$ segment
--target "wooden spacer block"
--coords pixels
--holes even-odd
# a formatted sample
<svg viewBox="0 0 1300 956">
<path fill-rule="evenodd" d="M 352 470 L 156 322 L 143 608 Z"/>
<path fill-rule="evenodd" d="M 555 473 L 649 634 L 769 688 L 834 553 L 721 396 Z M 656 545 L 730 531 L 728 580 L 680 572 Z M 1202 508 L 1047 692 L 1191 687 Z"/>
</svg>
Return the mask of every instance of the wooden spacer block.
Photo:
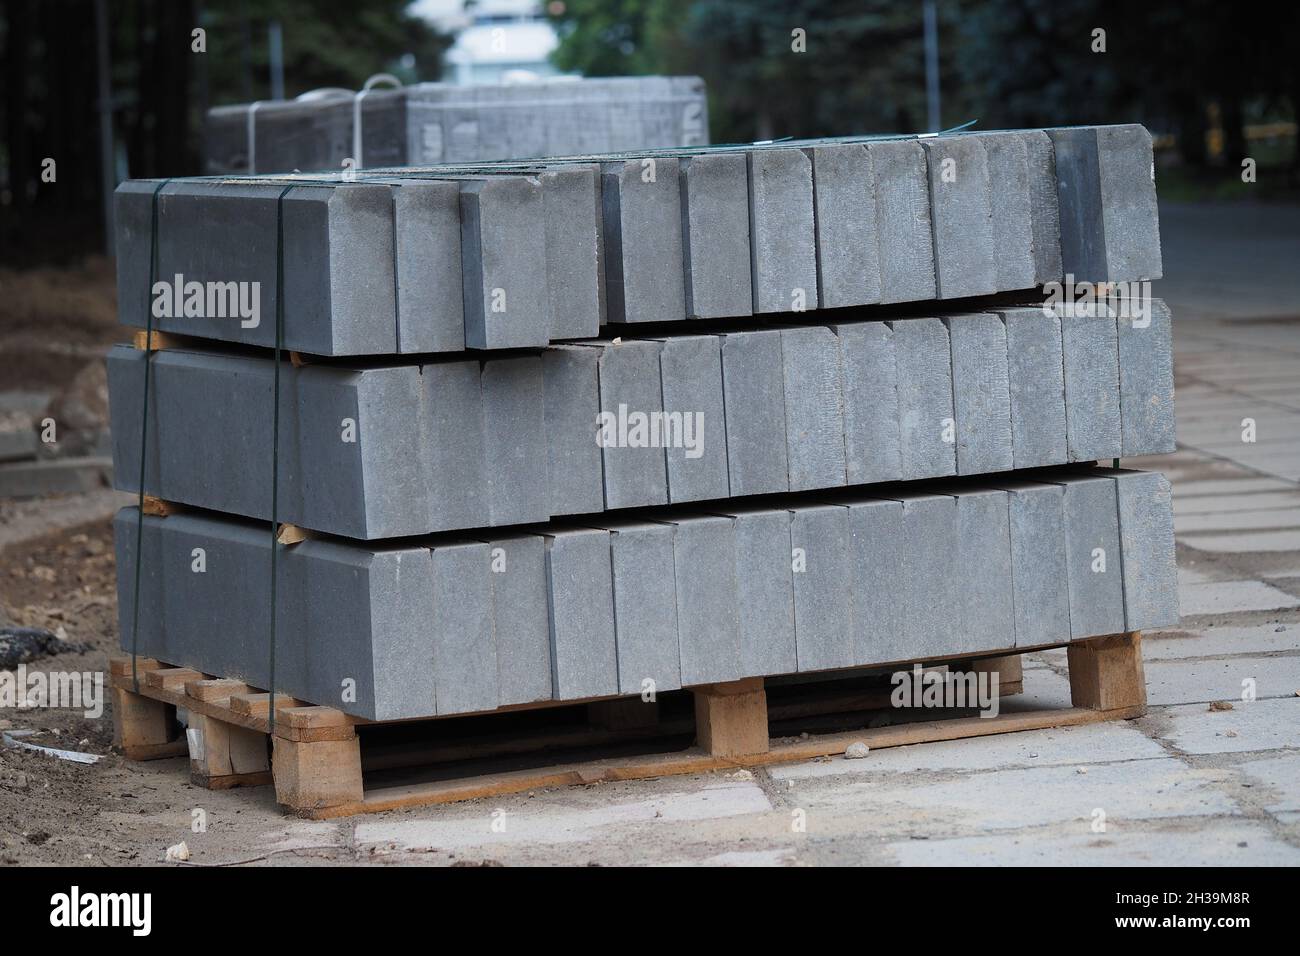
<svg viewBox="0 0 1300 956">
<path fill-rule="evenodd" d="M 192 774 L 207 786 L 218 786 L 215 779 L 225 777 L 237 777 L 257 782 L 257 775 L 264 775 L 262 782 L 269 782 L 270 761 L 266 734 L 233 725 L 207 715 L 192 714 L 187 734 Z"/>
<path fill-rule="evenodd" d="M 289 355 L 291 363 L 295 367 L 303 367 L 311 364 L 310 356 L 300 352 L 290 350 Z"/>
<path fill-rule="evenodd" d="M 144 495 L 142 511 L 145 515 L 165 517 L 178 513 L 181 509 L 179 505 L 151 495 Z"/>
<path fill-rule="evenodd" d="M 229 705 L 232 712 L 243 716 L 269 718 L 269 705 L 270 697 L 269 693 L 263 693 L 236 694 L 231 696 Z M 285 708 L 299 707 L 304 706 L 304 702 L 282 694 L 276 694 L 276 701 L 277 713 Z"/>
<path fill-rule="evenodd" d="M 293 524 L 287 523 L 282 523 L 277 532 L 276 539 L 282 545 L 289 546 L 299 543 L 312 537 L 312 532 Z"/>
<path fill-rule="evenodd" d="M 109 659 L 109 675 L 130 679 L 132 672 L 132 659 L 130 655 L 115 655 Z M 155 670 L 167 666 L 152 658 L 140 656 L 136 658 L 136 672 L 138 677 L 142 677 L 148 671 Z"/>
<path fill-rule="evenodd" d="M 1132 708 L 1144 709 L 1146 705 L 1146 691 L 1140 632 L 1130 632 L 1077 641 L 1067 646 L 1068 668 L 1072 702 L 1077 707 L 1105 711 Z"/>
<path fill-rule="evenodd" d="M 697 739 L 698 745 L 716 757 L 734 757 L 768 752 L 769 747 L 767 701 L 762 677 L 694 688 Z"/>
<path fill-rule="evenodd" d="M 363 796 L 359 738 L 306 742 L 293 741 L 277 736 L 273 742 L 273 773 L 277 801 L 298 812 L 361 802 Z"/>
<path fill-rule="evenodd" d="M 162 667 L 157 669 L 150 670 L 145 676 L 144 682 L 146 686 L 171 692 L 184 692 L 186 683 L 204 679 L 207 675 L 190 668 L 182 668 Z"/>
<path fill-rule="evenodd" d="M 638 697 L 617 698 L 619 699 L 592 702 L 586 706 L 589 724 L 594 728 L 611 731 L 651 729 L 659 725 L 659 705 L 657 701 L 645 701 Z"/>
<path fill-rule="evenodd" d="M 1019 654 L 987 658 L 971 661 L 967 670 L 979 673 L 998 673 L 998 686 L 1000 695 L 1020 693 L 1023 688 L 1023 673 L 1022 658 Z"/>
<path fill-rule="evenodd" d="M 167 746 L 176 742 L 177 728 L 174 718 L 174 708 L 165 703 L 119 687 L 113 687 L 113 701 L 114 745 L 125 752 L 134 759 L 150 759 L 143 754 L 157 751 L 157 756 L 171 756 Z"/>
<path fill-rule="evenodd" d="M 200 679 L 187 682 L 185 686 L 185 691 L 188 696 L 196 700 L 209 702 L 227 699 L 237 694 L 247 694 L 251 692 L 251 688 L 245 682 L 228 679 Z"/>
<path fill-rule="evenodd" d="M 155 351 L 171 348 L 181 347 L 182 343 L 178 336 L 173 334 L 155 330 L 151 332 L 141 329 L 136 329 L 133 335 L 133 345 L 138 350 L 145 351 L 151 349 Z"/>
</svg>

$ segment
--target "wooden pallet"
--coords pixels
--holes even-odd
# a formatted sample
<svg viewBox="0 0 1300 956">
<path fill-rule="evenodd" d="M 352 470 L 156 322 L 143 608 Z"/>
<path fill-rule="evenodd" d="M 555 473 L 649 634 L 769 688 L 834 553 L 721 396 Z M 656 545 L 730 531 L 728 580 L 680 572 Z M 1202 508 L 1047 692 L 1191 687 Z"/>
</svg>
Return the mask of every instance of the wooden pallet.
<svg viewBox="0 0 1300 956">
<path fill-rule="evenodd" d="M 1139 632 L 1087 639 L 1067 645 L 1072 707 L 998 713 L 995 717 L 944 714 L 941 719 L 910 719 L 934 714 L 885 710 L 864 730 L 864 712 L 889 707 L 889 693 L 878 676 L 813 683 L 757 678 L 688 689 L 648 705 L 635 698 L 519 707 L 488 715 L 376 723 L 277 694 L 275 729 L 268 748 L 270 695 L 244 684 L 138 657 L 138 690 L 133 687 L 131 658 L 115 657 L 110 667 L 116 745 L 132 760 L 189 755 L 193 780 L 209 789 L 274 783 L 277 801 L 299 816 L 326 818 L 471 799 L 558 786 L 648 778 L 790 762 L 841 754 L 856 740 L 880 748 L 1137 717 L 1146 712 L 1146 697 Z M 1003 695 L 1020 691 L 1020 650 L 974 661 L 973 668 L 998 672 Z M 854 730 L 837 729 L 782 737 L 780 724 L 811 725 L 852 713 Z M 179 734 L 176 709 L 188 713 L 188 732 Z M 574 711 L 586 713 L 583 721 L 572 721 Z"/>
</svg>

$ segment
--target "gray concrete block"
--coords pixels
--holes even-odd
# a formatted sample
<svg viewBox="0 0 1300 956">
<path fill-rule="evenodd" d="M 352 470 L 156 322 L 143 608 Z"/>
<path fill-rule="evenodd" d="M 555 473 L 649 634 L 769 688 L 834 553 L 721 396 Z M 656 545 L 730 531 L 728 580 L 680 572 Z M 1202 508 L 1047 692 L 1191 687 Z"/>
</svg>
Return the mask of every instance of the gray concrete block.
<svg viewBox="0 0 1300 956">
<path fill-rule="evenodd" d="M 897 378 L 897 369 L 892 329 L 884 322 L 842 324 L 831 327 L 839 338 L 843 388 L 844 439 L 847 483 L 851 485 L 893 480 L 902 476 Z"/>
<path fill-rule="evenodd" d="M 1020 481 L 999 483 L 1009 496 L 1012 561 L 1016 623 L 1015 628 L 1016 646 L 1031 646 L 1068 640 L 1071 633 L 1063 489 L 1060 485 Z"/>
<path fill-rule="evenodd" d="M 689 686 L 734 680 L 743 677 L 736 576 L 734 529 L 732 519 L 713 516 L 691 515 L 669 520 L 674 527 L 674 563 L 682 686 Z"/>
<path fill-rule="evenodd" d="M 843 499 L 848 508 L 851 556 L 854 664 L 861 665 L 907 661 L 914 656 L 913 647 L 905 635 L 907 583 L 904 555 L 915 540 L 904 535 L 904 504 L 899 500 L 849 497 Z"/>
<path fill-rule="evenodd" d="M 729 488 L 720 340 L 716 335 L 682 336 L 661 340 L 660 366 L 663 409 L 671 426 L 683 439 L 666 447 L 668 500 L 675 503 L 728 497 Z"/>
<path fill-rule="evenodd" d="M 685 309 L 689 318 L 715 318 L 751 315 L 753 308 L 747 166 L 745 155 L 738 153 L 720 153 L 682 158 L 680 173 Z"/>
<path fill-rule="evenodd" d="M 809 505 L 790 508 L 790 534 L 793 558 L 793 583 L 797 655 L 800 673 L 853 666 L 855 662 L 854 619 L 854 598 L 848 509 L 839 505 Z"/>
<path fill-rule="evenodd" d="M 827 144 L 803 149 L 813 164 L 819 303 L 824 309 L 876 303 L 881 300 L 881 271 L 878 237 L 875 176 L 872 155 L 863 144 Z"/>
<path fill-rule="evenodd" d="M 686 317 L 683 272 L 682 227 L 678 161 L 674 158 L 661 157 L 604 164 L 602 180 L 608 321 L 612 323 L 653 322 L 679 320 Z"/>
<path fill-rule="evenodd" d="M 552 516 L 600 512 L 604 507 L 604 481 L 602 451 L 595 439 L 600 403 L 598 371 L 599 350 L 584 346 L 552 346 L 541 354 L 543 380 L 549 511 Z"/>
<path fill-rule="evenodd" d="M 1036 306 L 1002 310 L 1001 314 L 1005 329 L 1008 364 L 1013 465 L 1017 470 L 1068 462 L 1065 392 L 1062 350 L 1061 320 Z"/>
<path fill-rule="evenodd" d="M 1061 320 L 1068 451 L 1069 461 L 1081 461 L 1118 458 L 1122 453 L 1122 436 L 1117 328 L 1115 319 L 1101 314 L 1066 317 Z"/>
<path fill-rule="evenodd" d="M 606 306 L 602 242 L 603 220 L 599 167 L 594 165 L 574 165 L 549 169 L 540 175 L 544 200 L 548 290 L 550 302 L 549 338 L 553 341 L 596 336 L 606 317 Z M 518 155 L 538 155 L 534 153 L 514 153 Z"/>
<path fill-rule="evenodd" d="M 493 585 L 490 567 L 491 553 L 487 542 L 454 542 L 436 544 L 430 549 L 432 569 L 433 613 L 430 624 L 433 647 L 436 705 L 439 714 L 463 713 L 496 709 L 499 703 L 497 651 L 493 620 Z"/>
<path fill-rule="evenodd" d="M 394 206 L 399 352 L 420 353 L 461 351 L 465 346 L 460 235 L 459 186 L 455 181 L 404 181 L 393 190 Z"/>
<path fill-rule="evenodd" d="M 14 426 L 5 425 L 0 431 L 0 462 L 17 461 L 36 457 L 39 444 L 33 422 L 23 419 Z"/>
<path fill-rule="evenodd" d="M 934 254 L 926 153 L 916 140 L 888 140 L 867 143 L 875 174 L 879 255 L 881 274 L 881 303 L 928 300 L 936 297 Z"/>
<path fill-rule="evenodd" d="M 1130 124 L 1097 127 L 1100 186 L 1103 203 L 1109 280 L 1159 279 L 1162 275 L 1162 262 L 1154 172 L 1153 146 L 1151 134 L 1141 125 Z"/>
<path fill-rule="evenodd" d="M 740 670 L 748 676 L 796 673 L 799 669 L 796 645 L 790 513 L 784 509 L 758 508 L 729 509 L 723 514 L 732 520 L 735 551 L 735 573 L 740 642 Z"/>
<path fill-rule="evenodd" d="M 602 424 L 599 437 L 604 467 L 606 508 L 634 507 L 667 503 L 667 476 L 665 451 L 653 432 L 654 415 L 664 411 L 659 366 L 660 343 L 650 340 L 625 340 L 620 343 L 600 345 L 599 372 Z"/>
<path fill-rule="evenodd" d="M 1006 330 L 999 316 L 988 313 L 968 313 L 944 319 L 950 338 L 953 390 L 956 425 L 956 465 L 958 474 L 978 474 L 1012 470 L 1013 464 L 1013 448 Z"/>
<path fill-rule="evenodd" d="M 498 704 L 504 706 L 552 699 L 545 539 L 531 533 L 488 538 L 489 558 L 487 576 L 490 580 L 492 595 L 492 618 L 495 634 Z"/>
<path fill-rule="evenodd" d="M 430 363 L 423 368 L 421 375 L 421 434 L 425 436 L 423 453 L 417 457 L 425 464 L 426 486 L 429 490 L 428 525 L 432 530 L 449 530 L 483 526 L 490 515 L 487 441 L 480 363 L 476 361 Z"/>
<path fill-rule="evenodd" d="M 326 355 L 388 354 L 397 350 L 397 316 L 394 269 L 394 207 L 391 186 L 356 182 L 331 186 L 296 186 L 283 197 L 285 347 Z M 264 310 L 262 325 L 266 327 L 261 344 L 274 343 L 275 312 Z M 204 242 L 221 233 L 218 224 L 207 218 L 198 234 Z M 274 252 L 247 250 L 243 256 L 261 256 L 275 270 Z M 295 344 L 301 340 L 316 342 L 326 336 L 324 347 Z M 228 281 L 233 277 L 228 273 L 213 277 Z M 243 205 L 231 215 L 243 215 Z M 171 331 L 188 331 L 172 325 Z M 204 203 L 204 210 L 216 203 Z M 229 248 L 230 237 L 222 243 Z"/>
<path fill-rule="evenodd" d="M 842 377 L 839 341 L 833 331 L 823 326 L 781 329 L 789 485 L 792 491 L 843 486 L 846 478 Z"/>
<path fill-rule="evenodd" d="M 1162 474 L 1114 470 L 1119 511 L 1119 528 L 1123 551 L 1124 603 L 1127 630 L 1134 631 L 1177 624 L 1179 619 L 1177 577 L 1170 483 Z"/>
<path fill-rule="evenodd" d="M 552 685 L 556 699 L 576 699 L 617 694 L 619 690 L 609 532 L 593 529 L 554 529 L 545 533 L 549 606 Z"/>
<path fill-rule="evenodd" d="M 926 152 L 933 236 L 937 297 L 943 299 L 990 294 L 998 290 L 998 269 L 994 244 L 993 216 L 987 155 L 980 137 L 967 135 L 928 138 L 921 141 Z"/>
<path fill-rule="evenodd" d="M 1123 455 L 1127 457 L 1152 454 L 1171 453 L 1176 449 L 1175 430 L 1172 332 L 1170 310 L 1162 299 L 1149 299 L 1150 314 L 1145 319 L 1128 314 L 1118 317 L 1118 341 Z"/>
<path fill-rule="evenodd" d="M 1140 125 L 1098 127 L 1078 127 L 1046 130 L 1053 143 L 1057 175 L 1063 269 L 1077 281 L 1129 281 L 1160 278 L 1162 270 L 1151 135 Z"/>
<path fill-rule="evenodd" d="M 1060 215 L 1057 192 L 1057 179 L 1053 146 L 1050 136 L 1043 130 L 1025 130 L 1017 133 L 1026 145 L 1031 205 L 1031 217 L 1035 270 L 1035 284 L 1040 285 L 1063 279 L 1064 271 L 1062 264 Z"/>
<path fill-rule="evenodd" d="M 907 480 L 956 474 L 955 427 L 951 359 L 948 332 L 943 322 L 936 318 L 914 318 L 887 322 L 892 331 L 897 371 L 901 468 L 901 477 Z"/>
<path fill-rule="evenodd" d="M 813 187 L 811 162 L 799 149 L 771 148 L 748 152 L 751 267 L 754 313 L 763 313 L 812 310 L 818 307 L 817 260 Z"/>
<path fill-rule="evenodd" d="M 485 470 L 489 492 L 489 523 L 496 526 L 541 521 L 549 519 L 549 490 L 546 482 L 538 478 L 546 474 L 548 454 L 544 409 L 543 365 L 540 356 L 523 356 L 516 358 L 490 360 L 482 364 L 481 383 L 483 399 Z"/>
<path fill-rule="evenodd" d="M 549 339 L 551 307 L 547 275 L 545 207 L 541 184 L 535 177 L 502 177 L 462 181 L 460 197 L 462 240 L 463 294 L 467 348 L 490 349 L 547 345 Z"/>
<path fill-rule="evenodd" d="M 678 640 L 676 588 L 674 564 L 674 529 L 671 525 L 646 522 L 616 522 L 605 525 L 610 534 L 618 665 L 619 692 L 623 694 L 642 694 L 649 690 L 656 693 L 681 688 L 681 665 Z"/>
<path fill-rule="evenodd" d="M 913 661 L 954 652 L 961 607 L 961 591 L 958 575 L 964 571 L 957 564 L 959 523 L 956 500 L 950 494 L 909 493 L 892 495 L 903 503 L 902 538 L 907 544 L 902 553 L 901 593 L 898 598 L 901 607 L 903 659 Z"/>
<path fill-rule="evenodd" d="M 997 287 L 999 291 L 1030 289 L 1036 285 L 1036 262 L 1034 250 L 1033 204 L 1028 152 L 1025 138 L 1019 133 L 988 133 L 979 136 L 987 156 Z"/>
<path fill-rule="evenodd" d="M 789 487 L 781 334 L 777 329 L 727 334 L 722 339 L 722 354 L 730 491 L 733 496 L 788 491 Z"/>
<path fill-rule="evenodd" d="M 1071 636 L 1076 639 L 1125 631 L 1123 567 L 1115 480 L 1103 473 L 1095 475 L 1056 475 L 1051 479 L 1063 487 Z"/>
<path fill-rule="evenodd" d="M 975 652 L 1015 646 L 1014 590 L 1009 506 L 1007 493 L 996 489 L 963 487 L 954 490 L 958 523 L 956 561 L 954 570 L 959 598 L 959 626 L 950 635 L 954 650 Z"/>
</svg>

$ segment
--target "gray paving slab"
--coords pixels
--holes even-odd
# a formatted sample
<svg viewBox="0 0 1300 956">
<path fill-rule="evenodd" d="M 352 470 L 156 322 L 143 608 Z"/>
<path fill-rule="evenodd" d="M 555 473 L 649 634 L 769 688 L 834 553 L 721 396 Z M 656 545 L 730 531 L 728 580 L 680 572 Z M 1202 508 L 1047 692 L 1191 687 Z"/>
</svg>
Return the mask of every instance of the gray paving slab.
<svg viewBox="0 0 1300 956">
<path fill-rule="evenodd" d="M 1122 438 L 1118 345 L 1116 319 L 1103 315 L 1074 315 L 1061 319 L 1068 455 L 1071 462 L 1120 458 L 1123 451 Z"/>
<path fill-rule="evenodd" d="M 613 522 L 606 525 L 610 535 L 616 633 L 619 692 L 623 694 L 644 694 L 648 689 L 656 693 L 681 688 L 681 664 L 678 638 L 677 605 L 674 563 L 674 529 L 671 525 L 646 522 Z"/>
<path fill-rule="evenodd" d="M 595 529 L 556 529 L 545 534 L 550 622 L 552 686 L 556 699 L 576 699 L 618 694 L 618 671 L 609 532 Z"/>
<path fill-rule="evenodd" d="M 799 149 L 763 149 L 748 151 L 751 266 L 754 313 L 763 313 L 812 310 L 819 307 L 812 163 Z"/>
<path fill-rule="evenodd" d="M 683 439 L 665 447 L 668 500 L 674 503 L 727 497 L 729 492 L 726 427 L 720 337 L 712 335 L 699 336 L 679 336 L 663 339 L 659 358 L 663 408 L 673 429 Z"/>
<path fill-rule="evenodd" d="M 841 486 L 846 480 L 842 374 L 839 341 L 832 329 L 822 326 L 781 329 L 781 341 L 789 486 L 792 491 Z"/>
<path fill-rule="evenodd" d="M 993 210 L 991 204 L 990 175 L 985 147 L 978 136 L 940 136 L 920 141 L 926 152 L 932 224 L 937 298 L 944 299 L 990 294 L 998 290 L 998 266 L 994 244 Z"/>
<path fill-rule="evenodd" d="M 1035 267 L 1035 284 L 1042 285 L 1052 281 L 1062 281 L 1064 274 L 1061 253 L 1061 234 L 1054 152 L 1050 136 L 1043 130 L 1026 130 L 1019 133 L 1026 145 L 1031 205 L 1031 220 Z"/>
<path fill-rule="evenodd" d="M 789 483 L 781 333 L 776 329 L 725 334 L 722 338 L 722 359 L 730 491 L 733 496 L 788 491 Z"/>
<path fill-rule="evenodd" d="M 606 508 L 623 508 L 668 503 L 665 448 L 652 442 L 655 437 L 651 430 L 654 414 L 664 411 L 659 361 L 661 343 L 651 340 L 624 340 L 618 343 L 600 346 L 599 375 L 602 420 L 609 425 L 601 434 Z"/>
<path fill-rule="evenodd" d="M 552 699 L 546 558 L 544 538 L 531 534 L 511 534 L 487 539 L 489 554 L 488 568 L 492 597 L 492 620 L 495 635 L 498 705 L 505 706 Z"/>
<path fill-rule="evenodd" d="M 662 157 L 604 164 L 602 178 L 608 319 L 612 324 L 679 320 L 686 317 L 683 272 L 682 226 L 678 160 Z"/>
<path fill-rule="evenodd" d="M 1278 588 L 1264 582 L 1251 580 L 1220 581 L 1183 585 L 1178 588 L 1180 610 L 1185 616 L 1217 615 L 1265 610 L 1285 609 L 1300 606 L 1300 600 Z"/>
<path fill-rule="evenodd" d="M 1300 754 L 1291 753 L 1276 757 L 1245 762 L 1239 766 L 1240 770 L 1254 780 L 1276 793 L 1278 797 L 1267 804 L 1267 810 L 1274 814 L 1294 814 L 1300 811 Z"/>
<path fill-rule="evenodd" d="M 541 354 L 543 380 L 547 454 L 547 471 L 550 515 L 557 516 L 600 512 L 604 507 L 604 475 L 601 449 L 595 440 L 600 403 L 598 371 L 599 350 L 584 346 L 552 346 Z"/>
<path fill-rule="evenodd" d="M 851 666 L 855 664 L 852 558 L 848 509 L 839 505 L 804 505 L 790 508 L 790 539 L 797 563 L 793 565 L 795 635 L 800 673 Z"/>
<path fill-rule="evenodd" d="M 958 632 L 961 604 L 959 581 L 964 571 L 957 563 L 959 526 L 956 499 L 949 495 L 918 493 L 892 495 L 903 502 L 902 539 L 908 543 L 902 553 L 901 608 L 904 660 L 917 660 L 957 652 L 960 639 Z"/>
<path fill-rule="evenodd" d="M 1031 178 L 1027 137 L 1021 132 L 983 133 L 978 137 L 986 152 L 989 182 L 989 198 L 992 221 L 997 287 L 1000 291 L 1031 289 L 1037 284 L 1037 263 L 1034 247 L 1034 184 Z M 1036 162 L 1041 163 L 1041 156 L 1035 155 Z"/>
<path fill-rule="evenodd" d="M 1236 656 L 1221 659 L 1167 660 L 1150 660 L 1144 662 L 1149 705 L 1160 705 L 1223 701 L 1233 702 L 1235 707 L 1249 707 L 1263 698 L 1294 698 L 1300 686 L 1300 657 L 1293 654 L 1257 656 Z M 1255 702 L 1244 698 L 1253 693 Z"/>
<path fill-rule="evenodd" d="M 1296 650 L 1300 637 L 1294 624 L 1282 625 L 1271 623 L 1248 626 L 1213 626 L 1184 631 L 1155 631 L 1143 635 L 1143 654 L 1145 660 L 1187 659 Z"/>
<path fill-rule="evenodd" d="M 482 364 L 481 383 L 483 397 L 485 470 L 488 485 L 490 525 L 500 525 L 545 521 L 550 517 L 548 487 L 537 478 L 546 473 L 548 454 L 544 407 L 543 365 L 540 356 L 524 356 L 510 359 L 492 359 Z"/>
<path fill-rule="evenodd" d="M 1068 460 L 1067 441 L 1067 424 L 1062 349 L 1061 320 L 1036 307 L 1001 310 L 1005 331 L 1007 348 L 1013 466 L 1018 469 L 1063 463 Z"/>
<path fill-rule="evenodd" d="M 1118 319 L 1118 344 L 1123 456 L 1169 453 L 1175 451 L 1174 381 L 1171 312 L 1162 299 L 1152 299 L 1147 303 L 1151 313 L 1144 317 L 1121 315 Z"/>
<path fill-rule="evenodd" d="M 460 197 L 464 313 L 467 348 L 486 349 L 541 346 L 549 343 L 551 304 L 547 275 L 547 233 L 542 182 L 533 177 L 496 176 L 481 180 L 462 181 Z"/>
<path fill-rule="evenodd" d="M 1300 698 L 1260 699 L 1249 704 L 1239 703 L 1230 711 L 1208 711 L 1204 702 L 1165 708 L 1147 719 L 1162 739 L 1184 754 L 1199 755 L 1252 752 L 1300 747 Z"/>
<path fill-rule="evenodd" d="M 833 308 L 870 304 L 881 300 L 881 272 L 878 236 L 874 165 L 871 154 L 863 144 L 829 144 L 803 148 L 813 167 L 818 285 L 820 307 Z"/>
<path fill-rule="evenodd" d="M 453 181 L 410 180 L 391 190 L 394 204 L 396 292 L 398 315 L 398 351 L 409 353 L 456 352 L 465 348 L 459 200 L 459 185 Z"/>
<path fill-rule="evenodd" d="M 1116 472 L 1122 546 L 1126 621 L 1128 630 L 1141 630 L 1176 624 L 1179 618 L 1171 493 L 1168 479 L 1157 473 L 1131 472 Z"/>
<path fill-rule="evenodd" d="M 436 702 L 439 714 L 462 713 L 495 709 L 499 704 L 498 662 L 493 613 L 493 582 L 491 576 L 491 547 L 485 542 L 452 542 L 431 547 L 433 610 L 429 630 L 433 645 Z"/>
<path fill-rule="evenodd" d="M 732 519 L 720 516 L 693 516 L 669 521 L 674 527 L 674 559 L 682 686 L 688 686 L 735 680 L 745 676 L 742 663 L 735 557 L 735 535 Z"/>
<path fill-rule="evenodd" d="M 881 303 L 928 300 L 937 297 L 926 153 L 916 140 L 891 140 L 867 143 L 867 149 L 872 161 L 876 184 L 878 240 L 881 274 Z"/>
<path fill-rule="evenodd" d="M 747 675 L 789 674 L 799 670 L 795 629 L 795 611 L 790 512 L 783 509 L 759 508 L 727 509 L 723 514 L 733 520 L 741 670 Z"/>
<path fill-rule="evenodd" d="M 948 332 L 942 321 L 936 318 L 912 318 L 887 322 L 892 331 L 897 371 L 900 447 L 903 480 L 951 475 L 956 473 L 955 432 L 951 359 Z"/>
<path fill-rule="evenodd" d="M 1106 476 L 1061 476 L 1052 479 L 1062 486 L 1071 637 L 1076 638 L 1119 633 L 1125 630 L 1123 561 L 1124 555 L 1120 540 L 1116 481 Z"/>
<path fill-rule="evenodd" d="M 1015 637 L 1015 621 L 1012 554 L 1009 503 L 1007 493 L 998 489 L 962 488 L 955 491 L 957 523 L 955 567 L 958 602 L 956 613 L 958 624 L 952 635 L 956 649 L 975 651 L 1011 646 Z"/>
<path fill-rule="evenodd" d="M 1013 579 L 1016 625 L 1016 646 L 1029 646 L 1064 640 L 1070 636 L 1071 630 L 1064 503 L 1064 489 L 1059 485 L 1025 481 L 999 482 L 1009 495 Z"/>
<path fill-rule="evenodd" d="M 894 479 L 902 475 L 897 370 L 892 328 L 883 322 L 837 324 L 831 328 L 839 338 L 841 368 L 843 379 L 843 414 L 847 484 L 863 484 Z"/>
<path fill-rule="evenodd" d="M 956 423 L 956 469 L 958 474 L 973 474 L 1009 471 L 1013 466 L 1013 445 L 1007 335 L 1001 317 L 991 313 L 967 313 L 943 319 L 950 337 L 952 386 Z"/>
<path fill-rule="evenodd" d="M 553 341 L 596 336 L 607 317 L 603 249 L 603 209 L 599 165 L 569 165 L 550 169 L 540 174 L 545 214 L 545 240 L 550 318 L 549 339 Z M 535 153 L 516 153 L 513 155 L 539 155 Z"/>
<path fill-rule="evenodd" d="M 685 157 L 681 162 L 680 184 L 682 224 L 685 309 L 688 318 L 715 318 L 751 315 L 753 311 L 747 161 L 740 152 Z"/>
</svg>

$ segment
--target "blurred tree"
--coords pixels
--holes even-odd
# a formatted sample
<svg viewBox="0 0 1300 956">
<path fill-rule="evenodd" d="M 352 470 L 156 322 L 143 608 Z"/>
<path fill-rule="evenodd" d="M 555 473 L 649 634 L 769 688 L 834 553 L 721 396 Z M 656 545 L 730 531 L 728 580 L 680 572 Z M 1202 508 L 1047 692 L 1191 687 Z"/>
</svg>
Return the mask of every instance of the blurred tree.
<svg viewBox="0 0 1300 956">
<path fill-rule="evenodd" d="M 374 72 L 394 72 L 405 81 L 438 78 L 448 39 L 406 11 L 412 0 L 369 0 L 348 5 L 326 0 L 109 0 L 108 8 L 117 171 L 136 177 L 193 175 L 199 171 L 199 147 L 204 109 L 211 105 L 269 98 L 268 25 L 277 20 L 282 26 L 286 97 L 320 86 L 358 87 Z M 93 0 L 3 0 L 0 8 L 0 204 L 0 257 L 7 261 L 74 257 L 102 246 L 101 194 L 95 6 Z M 43 159 L 56 160 L 57 181 L 41 182 Z M 206 33 L 206 53 L 193 51 L 192 31 L 201 27 Z"/>
</svg>

